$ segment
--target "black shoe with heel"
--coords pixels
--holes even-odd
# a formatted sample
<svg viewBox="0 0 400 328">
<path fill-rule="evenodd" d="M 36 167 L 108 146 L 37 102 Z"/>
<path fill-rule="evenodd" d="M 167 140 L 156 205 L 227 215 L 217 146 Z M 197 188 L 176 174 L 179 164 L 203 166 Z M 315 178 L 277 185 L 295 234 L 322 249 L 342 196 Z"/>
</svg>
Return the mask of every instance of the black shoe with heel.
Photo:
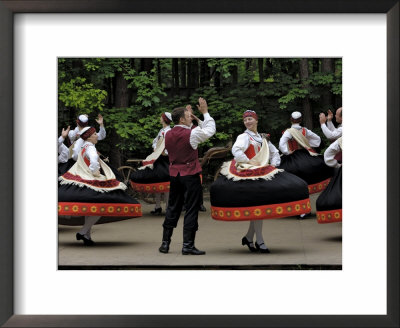
<svg viewBox="0 0 400 328">
<path fill-rule="evenodd" d="M 250 245 L 253 242 L 249 242 L 247 238 L 245 237 L 243 237 L 242 240 L 242 245 L 247 245 L 250 251 L 252 252 L 256 252 L 256 248 Z"/>
<path fill-rule="evenodd" d="M 77 233 L 76 236 L 76 240 L 83 240 L 85 246 L 91 246 L 95 245 L 94 241 L 91 239 L 86 238 L 85 236 L 79 233 Z"/>
<path fill-rule="evenodd" d="M 264 243 L 258 244 L 256 241 L 255 244 L 257 251 L 259 251 L 261 253 L 270 253 L 270 250 L 267 248 L 265 249 L 259 247 L 264 244 L 265 245 Z"/>
</svg>

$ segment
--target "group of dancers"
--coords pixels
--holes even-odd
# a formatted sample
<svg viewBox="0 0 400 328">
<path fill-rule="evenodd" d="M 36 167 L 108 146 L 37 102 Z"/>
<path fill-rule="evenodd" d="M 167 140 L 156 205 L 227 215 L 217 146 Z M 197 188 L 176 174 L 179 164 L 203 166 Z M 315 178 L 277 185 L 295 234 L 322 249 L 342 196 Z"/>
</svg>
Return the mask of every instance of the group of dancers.
<svg viewBox="0 0 400 328">
<path fill-rule="evenodd" d="M 249 229 L 241 241 L 251 252 L 270 253 L 263 238 L 262 227 L 263 220 L 292 216 L 302 218 L 311 212 L 309 194 L 321 193 L 317 199 L 316 210 L 318 223 L 340 222 L 342 218 L 341 193 L 342 107 L 336 113 L 337 128 L 332 124 L 333 114 L 330 110 L 326 116 L 322 112 L 319 117 L 322 131 L 332 143 L 322 156 L 313 149 L 320 146 L 321 138 L 310 130 L 301 126 L 302 114 L 296 111 L 291 114 L 291 127 L 284 132 L 279 143 L 279 152 L 269 139 L 269 135 L 257 132 L 258 116 L 255 111 L 247 110 L 243 112 L 243 122 L 246 130 L 238 136 L 232 147 L 233 160 L 223 163 L 219 176 L 210 188 L 211 215 L 213 219 L 225 221 L 249 221 Z M 182 211 L 185 210 L 182 255 L 204 255 L 204 251 L 197 249 L 194 244 L 198 223 L 198 211 L 205 210 L 202 200 L 201 171 L 197 149 L 198 145 L 213 136 L 216 131 L 215 121 L 209 114 L 206 99 L 199 98 L 198 110 L 203 114 L 203 121 L 196 117 L 190 105 L 162 113 L 160 120 L 162 127 L 152 144 L 153 151 L 143 162 L 141 167 L 130 176 L 132 189 L 155 194 L 156 204 L 152 214 L 161 214 L 161 194 L 165 197 L 166 208 L 160 253 L 168 253 L 172 235 Z M 76 130 L 63 129 L 59 141 L 59 215 L 76 215 L 85 216 L 85 224 L 76 235 L 76 240 L 83 240 L 85 245 L 94 245 L 90 232 L 91 227 L 103 216 L 115 216 L 138 217 L 142 215 L 140 204 L 125 192 L 126 187 L 110 167 L 100 159 L 95 147 L 98 140 L 106 136 L 102 117 L 98 117 L 97 122 L 100 126 L 99 134 L 89 125 L 87 116 L 79 115 Z M 68 138 L 71 145 L 68 149 L 62 142 Z"/>
</svg>

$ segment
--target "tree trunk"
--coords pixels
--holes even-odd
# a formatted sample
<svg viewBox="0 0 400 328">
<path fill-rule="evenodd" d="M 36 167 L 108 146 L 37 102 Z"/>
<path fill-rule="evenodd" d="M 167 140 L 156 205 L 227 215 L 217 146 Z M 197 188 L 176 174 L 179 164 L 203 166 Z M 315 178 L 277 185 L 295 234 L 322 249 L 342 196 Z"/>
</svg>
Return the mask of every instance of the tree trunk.
<svg viewBox="0 0 400 328">
<path fill-rule="evenodd" d="M 258 58 L 258 66 L 259 76 L 260 84 L 261 86 L 264 82 L 264 67 L 263 69 L 264 63 L 264 59 L 262 58 Z"/>
<path fill-rule="evenodd" d="M 115 78 L 115 108 L 125 108 L 129 107 L 129 97 L 128 84 L 124 77 L 122 72 L 117 72 Z M 110 164 L 116 167 L 121 167 L 121 156 L 120 152 L 118 148 L 114 146 L 115 147 L 111 147 L 110 154 Z M 119 137 L 115 131 L 111 129 L 110 138 L 110 145 L 116 145 L 120 142 Z"/>
<path fill-rule="evenodd" d="M 172 61 L 172 70 L 173 86 L 175 93 L 175 94 L 179 94 L 179 71 L 178 60 L 177 58 L 173 58 Z"/>
<path fill-rule="evenodd" d="M 162 79 L 161 68 L 160 59 L 157 59 L 157 76 L 158 84 L 161 85 L 162 83 Z"/>
<path fill-rule="evenodd" d="M 207 59 L 200 59 L 200 86 L 209 86 L 210 82 L 210 72 L 209 68 L 207 64 Z"/>
<path fill-rule="evenodd" d="M 186 64 L 186 59 L 182 58 L 181 60 L 180 58 L 180 84 L 182 88 L 186 88 L 187 87 L 187 83 Z"/>
<path fill-rule="evenodd" d="M 303 119 L 303 125 L 307 128 L 311 130 L 313 129 L 312 113 L 310 101 L 308 95 L 303 99 L 303 110 L 304 114 Z M 307 81 L 309 76 L 308 65 L 308 59 L 306 58 L 300 60 L 300 77 L 302 85 L 303 88 L 307 89 L 308 87 L 308 81 Z"/>
<path fill-rule="evenodd" d="M 331 92 L 330 91 L 330 86 L 326 86 L 322 94 L 322 105 L 324 110 L 333 109 L 333 97 Z M 329 73 L 333 73 L 334 71 L 334 63 L 332 58 L 323 58 L 322 61 L 322 72 Z"/>
<path fill-rule="evenodd" d="M 154 67 L 153 62 L 153 58 L 142 58 L 141 61 L 141 71 L 143 71 L 150 72 L 153 67 Z"/>
<path fill-rule="evenodd" d="M 230 73 L 232 77 L 232 85 L 235 86 L 238 84 L 238 67 L 236 66 L 234 66 L 230 68 Z"/>
<path fill-rule="evenodd" d="M 199 59 L 195 58 L 191 60 L 192 72 L 191 78 L 192 82 L 192 87 L 196 89 L 199 85 L 199 73 L 198 60 Z"/>
<path fill-rule="evenodd" d="M 217 89 L 220 88 L 221 84 L 221 73 L 219 71 L 215 71 L 214 78 L 214 85 Z"/>
</svg>

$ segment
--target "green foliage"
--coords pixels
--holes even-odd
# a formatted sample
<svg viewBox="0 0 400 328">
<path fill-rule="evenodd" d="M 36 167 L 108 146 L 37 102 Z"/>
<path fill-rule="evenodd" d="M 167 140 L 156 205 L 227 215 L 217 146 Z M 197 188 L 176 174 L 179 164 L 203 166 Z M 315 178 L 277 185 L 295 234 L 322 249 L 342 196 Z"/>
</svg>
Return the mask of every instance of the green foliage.
<svg viewBox="0 0 400 328">
<path fill-rule="evenodd" d="M 93 83 L 86 83 L 86 78 L 77 77 L 67 82 L 63 82 L 60 86 L 59 91 L 59 100 L 64 103 L 68 107 L 72 107 L 79 110 L 83 113 L 87 113 L 88 114 L 97 109 L 101 111 L 104 107 L 104 101 L 107 96 L 107 92 L 103 90 L 94 88 Z"/>
<path fill-rule="evenodd" d="M 313 117 L 318 126 L 318 114 L 322 109 L 322 94 L 329 93 L 341 104 L 342 86 L 342 66 L 341 59 L 335 59 L 334 73 L 320 72 L 321 59 L 309 59 L 310 70 L 308 79 L 301 81 L 299 77 L 299 58 L 264 58 L 264 81 L 259 81 L 260 75 L 257 58 L 205 58 L 211 75 L 211 80 L 215 78 L 215 71 L 221 74 L 221 88 L 215 88 L 212 81 L 204 86 L 194 89 L 189 88 L 177 90 L 172 87 L 172 58 L 155 58 L 151 69 L 143 69 L 143 60 L 139 58 L 60 58 L 58 62 L 59 112 L 63 117 L 59 124 L 66 125 L 73 124 L 77 112 L 89 114 L 92 122 L 99 109 L 103 115 L 108 136 L 111 131 L 119 137 L 111 143 L 109 137 L 98 146 L 110 149 L 115 147 L 129 157 L 144 158 L 151 152 L 151 143 L 161 127 L 159 120 L 161 113 L 179 107 L 191 104 L 196 115 L 202 118 L 196 107 L 199 97 L 206 98 L 211 116 L 216 120 L 217 132 L 211 139 L 199 146 L 200 155 L 213 146 L 224 146 L 230 141 L 234 141 L 239 133 L 243 133 L 244 129 L 242 114 L 247 109 L 255 110 L 259 117 L 258 131 L 271 133 L 271 141 L 276 145 L 279 141 L 282 131 L 288 127 L 290 113 L 295 110 L 302 110 L 302 100 L 307 96 L 312 103 Z M 122 75 L 126 82 L 130 105 L 126 108 L 115 108 L 115 80 Z M 238 75 L 234 82 L 234 73 Z M 69 111 L 72 115 L 64 115 Z"/>
</svg>

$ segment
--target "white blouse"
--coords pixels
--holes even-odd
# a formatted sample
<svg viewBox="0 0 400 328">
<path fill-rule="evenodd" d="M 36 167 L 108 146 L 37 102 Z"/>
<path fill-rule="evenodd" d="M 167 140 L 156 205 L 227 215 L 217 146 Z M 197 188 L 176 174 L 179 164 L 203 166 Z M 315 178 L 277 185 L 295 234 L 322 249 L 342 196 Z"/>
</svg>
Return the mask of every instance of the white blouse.
<svg viewBox="0 0 400 328">
<path fill-rule="evenodd" d="M 288 141 L 292 139 L 293 139 L 293 137 L 290 132 L 287 129 L 283 134 L 279 142 L 279 150 L 284 154 L 289 156 L 290 152 L 288 146 Z M 306 133 L 305 137 L 307 138 L 309 143 L 311 147 L 317 147 L 319 146 L 321 142 L 321 138 L 316 134 L 310 130 L 306 128 L 305 127 Z M 296 124 L 292 124 L 291 128 L 294 128 L 299 130 L 303 128 L 297 123 Z"/>
<path fill-rule="evenodd" d="M 69 153 L 69 149 L 63 144 L 64 140 L 64 139 L 61 135 L 58 139 L 58 163 L 65 163 L 68 161 Z"/>
<path fill-rule="evenodd" d="M 327 121 L 325 125 L 325 123 L 321 125 L 321 128 L 325 136 L 330 140 L 335 140 L 342 136 L 342 126 L 340 123 L 336 129 L 335 127 L 332 122 L 333 121 Z"/>
<path fill-rule="evenodd" d="M 342 150 L 338 141 L 340 140 L 337 140 L 331 144 L 326 150 L 324 154 L 324 158 L 326 165 L 337 168 L 341 166 L 335 158 L 336 154 L 340 152 Z"/>
<path fill-rule="evenodd" d="M 262 143 L 262 138 L 257 132 L 257 134 L 247 129 L 244 133 L 238 136 L 232 148 L 232 153 L 236 162 L 248 163 L 250 159 L 246 156 L 245 152 L 252 143 L 255 147 L 253 148 L 257 151 L 257 146 L 261 147 Z M 279 152 L 275 146 L 268 140 L 269 152 L 270 156 L 269 161 L 271 165 L 276 166 L 280 166 L 280 159 Z M 250 140 L 250 136 L 251 136 L 255 141 Z"/>
<path fill-rule="evenodd" d="M 164 128 L 160 129 L 157 135 L 154 139 L 152 143 L 152 147 L 154 151 L 155 150 L 157 143 L 163 134 L 165 138 L 165 133 L 170 130 L 171 130 L 171 127 L 169 125 Z M 168 154 L 166 149 L 165 148 L 165 153 Z"/>
<path fill-rule="evenodd" d="M 100 173 L 100 169 L 99 156 L 96 149 L 94 144 L 88 141 L 85 141 L 82 146 L 82 147 L 86 147 L 87 146 L 84 156 L 89 159 L 90 163 L 89 168 L 92 173 L 94 176 L 98 176 Z"/>
</svg>

